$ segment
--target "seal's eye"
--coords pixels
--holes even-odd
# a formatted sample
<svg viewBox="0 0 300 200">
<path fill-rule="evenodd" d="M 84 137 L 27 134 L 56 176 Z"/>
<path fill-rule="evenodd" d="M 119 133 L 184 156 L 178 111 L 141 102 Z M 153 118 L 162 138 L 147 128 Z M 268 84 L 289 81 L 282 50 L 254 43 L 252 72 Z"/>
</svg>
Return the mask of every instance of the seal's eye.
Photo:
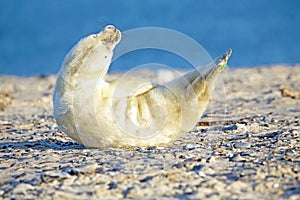
<svg viewBox="0 0 300 200">
<path fill-rule="evenodd" d="M 97 38 L 97 34 L 93 34 L 91 35 L 93 38 Z"/>
</svg>

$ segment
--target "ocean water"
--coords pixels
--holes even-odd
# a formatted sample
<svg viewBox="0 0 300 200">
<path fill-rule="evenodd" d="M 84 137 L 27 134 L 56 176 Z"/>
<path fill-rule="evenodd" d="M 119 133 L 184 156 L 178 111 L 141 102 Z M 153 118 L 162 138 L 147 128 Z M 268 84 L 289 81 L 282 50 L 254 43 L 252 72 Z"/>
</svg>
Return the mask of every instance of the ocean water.
<svg viewBox="0 0 300 200">
<path fill-rule="evenodd" d="M 163 27 L 178 31 L 187 35 L 197 41 L 208 53 L 213 58 L 223 53 L 229 48 L 233 49 L 232 57 L 229 63 L 230 67 L 250 67 L 260 65 L 288 64 L 292 65 L 300 63 L 300 1 L 294 0 L 257 0 L 253 1 L 239 0 L 224 1 L 214 0 L 186 0 L 182 1 L 170 0 L 131 0 L 127 1 L 117 0 L 113 1 L 87 0 L 28 0 L 24 1 L 18 0 L 2 1 L 0 3 L 0 74 L 8 74 L 25 76 L 57 73 L 65 56 L 72 46 L 81 38 L 95 32 L 99 32 L 106 24 L 113 24 L 122 31 L 142 27 Z M 191 67 L 189 63 L 175 55 L 165 52 L 149 49 L 132 52 L 122 57 L 112 64 L 112 71 L 124 71 L 141 64 L 155 62 L 179 69 L 185 69 Z"/>
</svg>

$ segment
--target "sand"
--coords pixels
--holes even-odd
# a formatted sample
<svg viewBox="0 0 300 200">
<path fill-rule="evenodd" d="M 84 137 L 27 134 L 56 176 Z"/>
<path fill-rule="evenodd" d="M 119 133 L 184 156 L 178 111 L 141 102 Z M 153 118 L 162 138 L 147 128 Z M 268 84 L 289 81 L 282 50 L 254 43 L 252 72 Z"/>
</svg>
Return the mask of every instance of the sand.
<svg viewBox="0 0 300 200">
<path fill-rule="evenodd" d="M 72 140 L 58 129 L 52 114 L 52 93 L 55 80 L 55 76 L 25 78 L 8 76 L 0 76 L 0 198 L 9 199 L 167 199 L 300 199 L 300 66 L 275 66 L 266 68 L 266 67 L 227 69 L 218 83 L 209 107 L 194 129 L 166 147 L 126 148 L 87 149 Z"/>
</svg>

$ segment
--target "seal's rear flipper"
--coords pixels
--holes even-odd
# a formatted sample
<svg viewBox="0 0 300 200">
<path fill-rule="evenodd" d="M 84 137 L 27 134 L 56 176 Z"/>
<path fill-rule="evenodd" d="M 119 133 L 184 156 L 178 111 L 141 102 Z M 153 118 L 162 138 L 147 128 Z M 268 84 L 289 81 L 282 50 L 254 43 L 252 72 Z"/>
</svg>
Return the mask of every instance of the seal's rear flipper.
<svg viewBox="0 0 300 200">
<path fill-rule="evenodd" d="M 228 50 L 225 54 L 221 56 L 216 59 L 211 63 L 203 67 L 203 66 L 193 70 L 193 71 L 188 72 L 185 74 L 166 84 L 164 85 L 174 91 L 182 90 L 181 91 L 182 93 L 184 89 L 187 95 L 189 95 L 189 93 L 193 93 L 193 95 L 201 96 L 204 92 L 206 87 L 210 88 L 209 89 L 209 92 L 212 93 L 214 86 L 215 81 L 219 74 L 219 73 L 223 71 L 227 64 L 229 58 L 233 50 L 229 49 Z M 205 69 L 203 73 L 203 68 Z"/>
</svg>

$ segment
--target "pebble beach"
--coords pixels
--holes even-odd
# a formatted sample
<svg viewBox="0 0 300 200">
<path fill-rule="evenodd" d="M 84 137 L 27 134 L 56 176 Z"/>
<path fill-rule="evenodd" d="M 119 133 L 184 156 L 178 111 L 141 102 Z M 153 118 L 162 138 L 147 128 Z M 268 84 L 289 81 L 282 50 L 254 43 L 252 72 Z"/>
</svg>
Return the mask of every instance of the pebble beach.
<svg viewBox="0 0 300 200">
<path fill-rule="evenodd" d="M 52 95 L 56 77 L 52 76 L 28 77 L 0 76 L 0 199 L 291 199 L 295 200 L 300 199 L 300 66 L 275 66 L 269 67 L 260 66 L 253 68 L 244 68 L 226 69 L 217 85 L 209 106 L 195 128 L 168 146 L 151 146 L 147 147 L 87 149 L 82 145 L 74 141 L 58 129 L 53 116 Z M 153 78 L 163 77 L 154 73 Z"/>
</svg>

